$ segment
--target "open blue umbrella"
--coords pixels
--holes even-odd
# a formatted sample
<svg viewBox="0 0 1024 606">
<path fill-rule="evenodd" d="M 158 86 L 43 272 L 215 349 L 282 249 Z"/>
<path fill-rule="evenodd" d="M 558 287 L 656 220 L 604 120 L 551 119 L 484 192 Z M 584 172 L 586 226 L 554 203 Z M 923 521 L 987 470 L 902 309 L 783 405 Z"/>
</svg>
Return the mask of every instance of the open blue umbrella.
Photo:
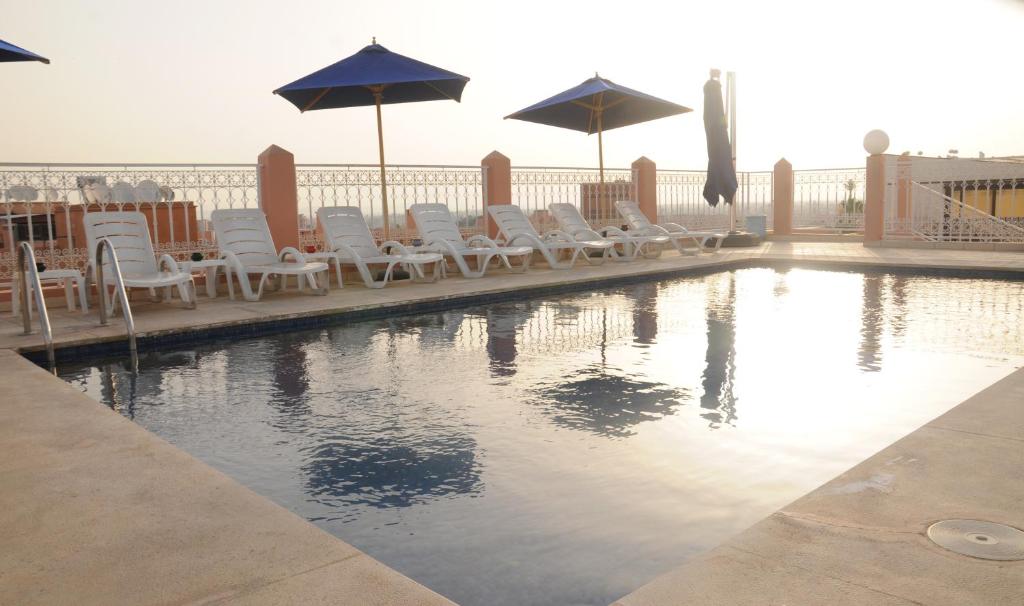
<svg viewBox="0 0 1024 606">
<path fill-rule="evenodd" d="M 50 60 L 32 52 L 2 40 L 0 40 L 0 62 L 31 61 L 39 61 L 46 64 L 50 64 Z"/>
<path fill-rule="evenodd" d="M 595 76 L 572 88 L 505 117 L 565 128 L 598 135 L 600 180 L 602 191 L 604 186 L 604 172 L 602 132 L 608 130 L 693 111 L 689 108 L 614 83 L 595 74 Z"/>
<path fill-rule="evenodd" d="M 395 53 L 378 44 L 374 38 L 372 44 L 351 56 L 273 91 L 298 107 L 301 111 L 375 105 L 377 116 L 384 236 L 389 238 L 389 213 L 387 199 L 381 112 L 381 105 L 447 99 L 460 101 L 462 92 L 469 78 Z"/>
</svg>

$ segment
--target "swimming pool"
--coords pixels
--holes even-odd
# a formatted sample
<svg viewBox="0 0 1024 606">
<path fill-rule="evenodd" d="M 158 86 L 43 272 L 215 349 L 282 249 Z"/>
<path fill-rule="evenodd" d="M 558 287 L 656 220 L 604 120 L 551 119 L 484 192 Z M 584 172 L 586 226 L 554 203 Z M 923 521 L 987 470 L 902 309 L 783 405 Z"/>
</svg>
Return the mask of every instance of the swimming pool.
<svg viewBox="0 0 1024 606">
<path fill-rule="evenodd" d="M 60 376 L 171 442 L 403 573 L 462 604 L 607 604 L 654 577 L 713 546 L 1024 364 L 1024 282 L 809 270 L 742 269 L 718 274 L 351 324 L 266 338 L 214 343 L 142 357 L 136 376 L 119 359 L 62 368 Z"/>
</svg>

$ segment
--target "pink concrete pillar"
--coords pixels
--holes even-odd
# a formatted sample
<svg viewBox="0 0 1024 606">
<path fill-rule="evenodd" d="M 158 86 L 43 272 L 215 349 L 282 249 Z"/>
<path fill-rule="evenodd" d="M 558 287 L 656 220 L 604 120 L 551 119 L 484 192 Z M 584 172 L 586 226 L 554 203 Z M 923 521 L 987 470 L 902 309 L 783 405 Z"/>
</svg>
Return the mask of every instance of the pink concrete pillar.
<svg viewBox="0 0 1024 606">
<path fill-rule="evenodd" d="M 794 200 L 794 174 L 792 165 L 783 157 L 774 165 L 773 174 L 773 196 L 772 200 L 773 210 L 773 235 L 792 235 Z"/>
<path fill-rule="evenodd" d="M 278 249 L 288 246 L 299 248 L 298 204 L 295 165 L 293 154 L 275 145 L 272 145 L 258 156 L 259 194 L 259 204 L 267 219 L 274 242 Z"/>
<path fill-rule="evenodd" d="M 656 163 L 649 159 L 642 156 L 631 164 L 633 175 L 636 201 L 641 211 L 654 224 L 658 224 L 657 191 L 657 174 Z"/>
<path fill-rule="evenodd" d="M 496 238 L 498 234 L 497 226 L 487 212 L 487 207 L 491 205 L 510 204 L 512 199 L 511 184 L 511 163 L 509 158 L 497 151 L 493 151 L 481 161 L 481 166 L 484 172 L 485 185 L 484 190 L 484 214 L 486 215 L 487 235 L 492 238 Z"/>
<path fill-rule="evenodd" d="M 880 154 L 873 154 L 867 158 L 866 173 L 865 200 L 864 219 L 865 223 L 864 232 L 864 244 L 879 242 L 883 239 L 884 229 L 885 181 L 885 156 Z"/>
</svg>

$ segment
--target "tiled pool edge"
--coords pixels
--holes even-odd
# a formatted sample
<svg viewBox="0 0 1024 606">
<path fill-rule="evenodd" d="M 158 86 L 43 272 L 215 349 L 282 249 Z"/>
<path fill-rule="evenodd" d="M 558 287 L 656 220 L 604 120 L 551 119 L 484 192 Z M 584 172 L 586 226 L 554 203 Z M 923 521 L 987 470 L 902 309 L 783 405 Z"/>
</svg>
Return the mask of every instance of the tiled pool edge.
<svg viewBox="0 0 1024 606">
<path fill-rule="evenodd" d="M 746 605 L 779 604 L 1018 604 L 1024 594 L 1024 561 L 988 561 L 957 555 L 938 547 L 926 538 L 927 528 L 937 520 L 960 518 L 987 520 L 1024 528 L 1024 483 L 1019 480 L 1024 463 L 1024 367 L 993 384 L 840 475 L 706 553 L 697 556 L 615 602 L 613 606 L 659 606 L 669 604 Z"/>
<path fill-rule="evenodd" d="M 802 268 L 845 271 L 866 271 L 965 278 L 981 278 L 1011 280 L 1024 280 L 1024 269 L 1018 270 L 948 266 L 922 266 L 906 264 L 840 260 L 792 259 L 753 256 L 711 261 L 705 264 L 649 270 L 633 274 L 589 277 L 549 284 L 508 288 L 493 288 L 476 292 L 418 299 L 374 305 L 353 305 L 323 309 L 297 314 L 283 314 L 140 333 L 138 343 L 140 353 L 155 349 L 156 344 L 165 347 L 184 346 L 234 337 L 257 337 L 285 332 L 318 328 L 354 322 L 425 313 L 435 313 L 468 306 L 522 300 L 539 296 L 565 294 L 684 277 L 691 277 L 748 268 Z M 127 340 L 122 335 L 57 345 L 57 363 L 97 356 L 128 355 Z M 41 346 L 17 348 L 18 352 L 38 364 L 46 363 L 45 352 Z"/>
</svg>

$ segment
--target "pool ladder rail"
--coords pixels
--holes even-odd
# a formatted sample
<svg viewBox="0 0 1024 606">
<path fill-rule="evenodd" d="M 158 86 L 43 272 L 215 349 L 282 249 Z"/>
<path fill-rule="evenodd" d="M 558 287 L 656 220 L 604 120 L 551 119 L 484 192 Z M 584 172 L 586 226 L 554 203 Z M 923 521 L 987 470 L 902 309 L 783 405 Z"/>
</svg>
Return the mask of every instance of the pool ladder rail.
<svg viewBox="0 0 1024 606">
<path fill-rule="evenodd" d="M 23 241 L 18 245 L 17 268 L 19 284 L 19 293 L 24 334 L 32 334 L 31 309 L 29 303 L 29 291 L 33 293 L 39 314 L 40 329 L 46 349 L 48 365 L 51 371 L 55 371 L 55 353 L 52 328 L 46 307 L 33 248 L 28 241 Z M 133 372 L 138 366 L 137 344 L 135 326 L 123 277 L 114 247 L 107 238 L 103 238 L 98 241 L 95 253 L 95 272 L 97 289 L 99 296 L 99 317 L 101 325 L 107 325 L 113 313 L 113 305 L 108 306 L 107 300 L 108 296 L 104 274 L 103 254 L 105 250 L 114 279 L 115 293 L 121 305 L 128 338 Z M 27 288 L 27 280 L 31 280 L 32 289 Z"/>
</svg>

